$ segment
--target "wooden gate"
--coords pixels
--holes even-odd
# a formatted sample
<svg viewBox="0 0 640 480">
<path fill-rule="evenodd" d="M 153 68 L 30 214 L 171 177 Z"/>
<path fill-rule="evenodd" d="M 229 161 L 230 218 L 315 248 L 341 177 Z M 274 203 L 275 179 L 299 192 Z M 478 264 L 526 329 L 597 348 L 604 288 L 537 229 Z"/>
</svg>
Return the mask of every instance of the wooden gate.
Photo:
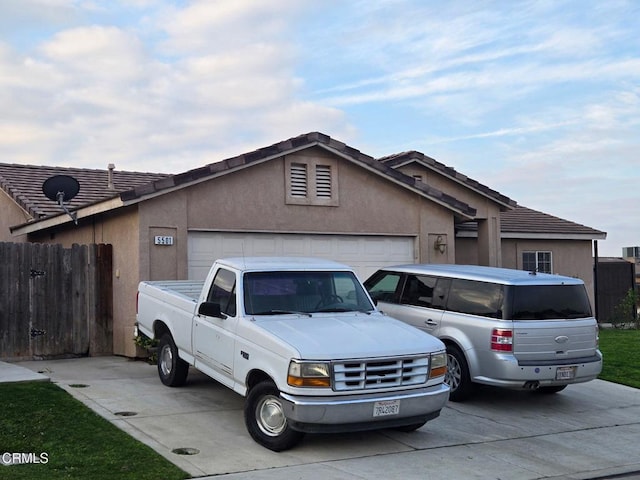
<svg viewBox="0 0 640 480">
<path fill-rule="evenodd" d="M 110 354 L 113 350 L 112 343 L 113 320 L 112 287 L 112 246 L 104 244 L 78 245 L 66 248 L 56 244 L 0 243 L 0 359 L 38 359 Z"/>
</svg>

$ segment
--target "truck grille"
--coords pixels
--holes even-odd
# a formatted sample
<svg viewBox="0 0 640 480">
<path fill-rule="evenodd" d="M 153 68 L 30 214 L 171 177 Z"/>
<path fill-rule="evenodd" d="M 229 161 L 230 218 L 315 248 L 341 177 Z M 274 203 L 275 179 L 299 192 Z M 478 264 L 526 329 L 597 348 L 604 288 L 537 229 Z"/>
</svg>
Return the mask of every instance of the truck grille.
<svg viewBox="0 0 640 480">
<path fill-rule="evenodd" d="M 419 356 L 417 357 L 408 357 L 384 359 L 353 360 L 333 363 L 334 390 L 341 391 L 383 388 L 423 384 L 427 382 L 429 373 L 429 356 Z"/>
</svg>

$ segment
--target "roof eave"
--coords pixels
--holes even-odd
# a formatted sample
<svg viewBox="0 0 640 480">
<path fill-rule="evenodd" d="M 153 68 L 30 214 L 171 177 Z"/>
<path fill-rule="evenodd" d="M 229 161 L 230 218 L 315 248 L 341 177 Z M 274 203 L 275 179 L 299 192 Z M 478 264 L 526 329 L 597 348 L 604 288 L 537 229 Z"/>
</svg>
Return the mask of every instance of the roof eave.
<svg viewBox="0 0 640 480">
<path fill-rule="evenodd" d="M 331 139 L 328 144 L 322 141 L 314 140 L 282 150 L 253 161 L 234 164 L 234 158 L 241 158 L 236 157 L 211 164 L 202 168 L 208 168 L 211 173 L 176 184 L 175 180 L 179 175 L 160 180 L 144 187 L 149 190 L 143 193 L 140 188 L 125 192 L 121 195 L 124 205 L 130 205 L 207 181 L 234 172 L 287 155 L 310 148 L 319 147 L 339 157 L 356 164 L 378 175 L 418 194 L 456 213 L 464 220 L 474 220 L 475 212 L 458 208 L 446 202 L 434 197 L 395 178 L 383 169 L 395 170 L 380 164 L 381 168 L 377 168 L 362 159 L 358 159 L 348 152 L 341 150 L 340 143 Z M 353 149 L 354 155 L 365 155 L 354 149 Z M 336 147 L 331 146 L 331 142 L 339 143 Z M 174 182 L 172 186 L 166 186 L 167 182 Z M 373 162 L 378 162 L 371 157 L 367 157 Z M 161 187 L 156 190 L 155 186 Z M 224 164 L 228 165 L 225 169 Z"/>
<path fill-rule="evenodd" d="M 44 218 L 31 221 L 23 224 L 10 227 L 10 233 L 15 236 L 33 233 L 73 222 L 72 218 L 64 212 L 53 216 L 49 216 Z M 124 206 L 124 204 L 119 197 L 114 197 L 110 199 L 73 210 L 76 215 L 78 220 L 102 213 Z"/>
<path fill-rule="evenodd" d="M 371 157 L 371 162 L 379 162 L 375 165 L 383 168 L 378 168 L 364 161 L 358 161 L 357 164 L 369 171 L 374 173 L 383 178 L 403 187 L 428 199 L 436 203 L 459 215 L 463 220 L 475 220 L 475 210 L 469 206 L 469 210 L 465 211 L 435 197 L 427 194 L 421 190 L 410 185 L 398 179 L 383 170 L 385 169 L 395 170 L 381 163 Z M 317 141 L 316 144 L 336 155 L 351 162 L 356 163 L 354 157 L 330 146 Z"/>
<path fill-rule="evenodd" d="M 606 232 L 592 233 L 537 233 L 501 232 L 500 237 L 503 239 L 518 239 L 541 240 L 606 240 Z M 477 232 L 473 231 L 465 231 L 456 233 L 456 238 L 477 238 Z"/>
<path fill-rule="evenodd" d="M 417 163 L 431 171 L 445 176 L 455 182 L 471 190 L 480 195 L 497 203 L 508 210 L 514 210 L 518 203 L 507 197 L 503 197 L 507 200 L 504 201 L 481 190 L 455 176 L 449 175 L 441 170 L 418 158 L 411 157 L 404 160 L 400 161 L 391 168 L 395 169 L 413 163 Z M 502 195 L 496 192 L 498 195 Z"/>
</svg>

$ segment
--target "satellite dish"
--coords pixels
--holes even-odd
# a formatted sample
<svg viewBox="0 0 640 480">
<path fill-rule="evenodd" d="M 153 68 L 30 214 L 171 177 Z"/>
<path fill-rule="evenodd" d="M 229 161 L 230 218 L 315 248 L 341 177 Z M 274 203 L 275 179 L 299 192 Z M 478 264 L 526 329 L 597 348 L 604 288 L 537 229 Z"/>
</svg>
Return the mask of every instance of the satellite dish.
<svg viewBox="0 0 640 480">
<path fill-rule="evenodd" d="M 71 213 L 64 204 L 65 201 L 69 201 L 77 195 L 80 189 L 79 182 L 73 177 L 65 175 L 56 175 L 46 179 L 42 186 L 42 190 L 45 196 L 51 200 L 57 202 L 60 206 L 72 219 L 77 226 L 77 212 Z"/>
</svg>

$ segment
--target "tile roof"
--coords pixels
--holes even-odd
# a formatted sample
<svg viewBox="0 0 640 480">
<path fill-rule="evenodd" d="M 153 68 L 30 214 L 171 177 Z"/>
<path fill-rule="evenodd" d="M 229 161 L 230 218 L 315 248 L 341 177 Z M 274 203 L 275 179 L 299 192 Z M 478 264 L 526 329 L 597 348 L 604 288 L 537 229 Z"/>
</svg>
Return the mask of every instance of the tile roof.
<svg viewBox="0 0 640 480">
<path fill-rule="evenodd" d="M 48 199 L 42 192 L 42 183 L 52 175 L 70 175 L 80 182 L 80 190 L 77 196 L 65 205 L 71 210 L 118 197 L 124 202 L 135 202 L 147 196 L 160 195 L 174 189 L 202 181 L 227 172 L 246 167 L 313 146 L 318 146 L 424 194 L 427 197 L 460 213 L 460 220 L 475 217 L 475 209 L 451 196 L 396 170 L 399 165 L 408 161 L 418 161 L 429 165 L 446 175 L 509 206 L 515 206 L 515 202 L 444 165 L 418 152 L 406 152 L 377 160 L 347 145 L 319 132 L 311 132 L 269 146 L 175 175 L 113 170 L 113 189 L 108 189 L 108 170 L 10 164 L 0 163 L 0 187 L 36 220 L 62 213 L 57 203 Z M 601 231 L 516 205 L 516 209 L 501 212 L 502 235 L 542 234 L 585 235 L 595 237 L 607 235 Z M 478 229 L 476 222 L 466 222 L 456 225 L 460 232 L 472 232 Z"/>
<path fill-rule="evenodd" d="M 566 220 L 545 213 L 521 206 L 517 206 L 514 210 L 501 213 L 501 229 L 503 232 L 554 233 L 569 233 L 600 234 L 605 232 L 594 229 L 590 227 Z"/>
<path fill-rule="evenodd" d="M 378 161 L 391 167 L 395 168 L 412 163 L 418 163 L 453 180 L 502 204 L 509 207 L 513 207 L 517 204 L 515 201 L 457 171 L 453 168 L 445 165 L 428 156 L 416 151 L 407 151 L 379 158 Z"/>
<path fill-rule="evenodd" d="M 429 198 L 450 208 L 468 218 L 476 216 L 476 210 L 469 205 L 445 193 L 396 170 L 363 153 L 358 150 L 319 132 L 311 132 L 265 147 L 234 157 L 210 164 L 137 187 L 120 195 L 123 201 L 131 201 L 149 195 L 159 194 L 164 190 L 176 188 L 188 184 L 205 180 L 219 174 L 235 169 L 241 168 L 313 146 L 318 146 L 333 152 L 338 155 L 378 172 L 382 175 L 419 191 Z"/>
<path fill-rule="evenodd" d="M 500 216 L 501 222 L 501 233 L 503 238 L 519 238 L 529 236 L 556 238 L 562 237 L 604 239 L 607 233 L 596 229 L 518 205 L 512 210 L 501 212 Z M 456 226 L 458 231 L 468 233 L 477 232 L 477 222 L 465 222 Z"/>
<path fill-rule="evenodd" d="M 115 197 L 120 193 L 136 187 L 169 176 L 165 174 L 132 172 L 113 170 L 113 189 L 108 189 L 108 170 L 25 165 L 0 163 L 0 187 L 22 208 L 35 220 L 52 215 L 60 214 L 61 210 L 57 203 L 48 199 L 43 193 L 42 188 L 44 181 L 55 175 L 66 175 L 74 177 L 80 183 L 80 189 L 77 195 L 69 201 L 64 204 L 71 210 Z"/>
</svg>

